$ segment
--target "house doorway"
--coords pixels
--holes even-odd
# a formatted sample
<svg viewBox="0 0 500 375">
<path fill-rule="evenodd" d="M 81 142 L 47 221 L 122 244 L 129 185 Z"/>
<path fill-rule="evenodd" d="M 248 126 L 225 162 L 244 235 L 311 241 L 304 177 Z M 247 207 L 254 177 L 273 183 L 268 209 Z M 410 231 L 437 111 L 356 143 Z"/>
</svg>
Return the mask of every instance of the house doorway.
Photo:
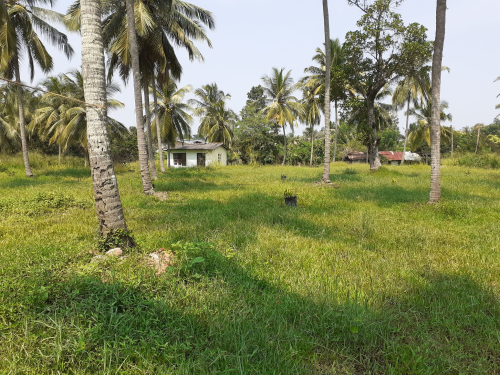
<svg viewBox="0 0 500 375">
<path fill-rule="evenodd" d="M 206 165 L 206 157 L 205 153 L 197 153 L 197 166 L 201 167 L 205 167 Z"/>
</svg>

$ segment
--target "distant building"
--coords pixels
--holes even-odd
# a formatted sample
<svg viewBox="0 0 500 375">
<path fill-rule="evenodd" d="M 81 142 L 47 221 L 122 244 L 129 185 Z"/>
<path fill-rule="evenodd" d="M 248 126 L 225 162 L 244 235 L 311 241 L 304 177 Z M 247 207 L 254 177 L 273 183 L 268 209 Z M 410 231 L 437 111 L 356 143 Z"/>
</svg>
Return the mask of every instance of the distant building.
<svg viewBox="0 0 500 375">
<path fill-rule="evenodd" d="M 206 143 L 202 141 L 186 141 L 184 142 L 176 142 L 175 146 L 170 149 L 170 166 L 174 168 L 191 167 L 201 166 L 204 167 L 213 164 L 218 164 L 223 166 L 227 166 L 227 147 L 222 143 Z M 162 148 L 164 151 L 168 151 L 168 147 L 164 145 Z"/>
<path fill-rule="evenodd" d="M 390 165 L 397 165 L 401 164 L 404 152 L 383 151 L 379 151 L 379 156 L 385 158 Z M 344 160 L 351 163 L 356 162 L 360 162 L 364 163 L 368 162 L 367 154 L 363 152 L 352 152 L 345 156 Z M 410 152 L 405 152 L 405 163 L 408 162 L 410 163 L 415 162 L 420 162 L 422 158 L 418 154 Z"/>
</svg>

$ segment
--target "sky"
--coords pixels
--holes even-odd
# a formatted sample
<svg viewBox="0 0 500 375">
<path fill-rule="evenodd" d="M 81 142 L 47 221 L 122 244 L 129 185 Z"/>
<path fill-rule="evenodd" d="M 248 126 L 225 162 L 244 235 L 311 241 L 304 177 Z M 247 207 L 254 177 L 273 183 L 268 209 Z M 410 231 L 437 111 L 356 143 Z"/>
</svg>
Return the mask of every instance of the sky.
<svg viewBox="0 0 500 375">
<path fill-rule="evenodd" d="M 216 82 L 220 89 L 232 96 L 228 106 L 238 113 L 244 107 L 250 87 L 260 85 L 262 76 L 270 74 L 273 67 L 292 70 L 292 75 L 297 82 L 304 74 L 304 68 L 310 66 L 316 49 L 324 43 L 322 0 L 190 0 L 195 4 L 212 12 L 216 19 L 216 30 L 206 32 L 213 43 L 213 50 L 202 44 L 197 45 L 205 58 L 203 62 L 190 62 L 184 50 L 178 50 L 178 56 L 183 66 L 184 72 L 179 86 L 192 85 L 195 89 L 207 84 Z M 453 116 L 453 128 L 460 129 L 480 123 L 489 124 L 500 111 L 495 109 L 495 105 L 500 102 L 500 82 L 493 83 L 500 74 L 500 39 L 498 35 L 498 15 L 500 11 L 500 0 L 454 0 L 448 2 L 447 20 L 443 64 L 451 69 L 450 73 L 443 72 L 441 98 L 449 102 L 449 111 Z M 347 0 L 329 0 L 331 37 L 344 41 L 346 32 L 356 29 L 356 22 L 361 16 L 360 10 L 347 4 Z M 435 0 L 405 0 L 397 10 L 402 16 L 405 23 L 419 22 L 428 29 L 428 40 L 435 40 Z M 70 71 L 81 67 L 81 40 L 79 34 L 71 33 L 69 37 L 75 53 L 70 62 L 56 48 L 48 48 L 54 58 L 55 64 L 53 74 Z M 124 109 L 112 111 L 108 114 L 129 127 L 135 125 L 132 79 L 115 98 L 126 104 Z M 64 13 L 73 0 L 57 0 L 54 9 Z M 33 83 L 42 82 L 44 75 L 38 70 Z M 405 118 L 402 110 L 399 114 L 401 130 L 405 124 Z M 27 68 L 23 66 L 24 77 L 28 77 Z M 197 120 L 193 126 L 193 135 L 197 130 Z M 303 129 L 302 125 L 298 130 L 299 135 Z"/>
</svg>

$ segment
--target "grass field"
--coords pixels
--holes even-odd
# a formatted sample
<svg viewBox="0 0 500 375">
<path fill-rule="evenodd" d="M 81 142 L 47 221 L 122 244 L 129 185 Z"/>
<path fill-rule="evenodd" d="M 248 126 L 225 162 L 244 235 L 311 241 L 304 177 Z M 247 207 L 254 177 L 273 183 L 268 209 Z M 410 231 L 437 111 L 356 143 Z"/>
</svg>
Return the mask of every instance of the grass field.
<svg viewBox="0 0 500 375">
<path fill-rule="evenodd" d="M 444 165 L 442 170 L 443 200 L 439 205 L 427 205 L 430 169 L 426 166 L 385 167 L 371 174 L 366 165 L 332 164 L 331 179 L 338 187 L 318 185 L 322 170 L 318 168 L 238 166 L 222 168 L 171 170 L 155 181 L 156 191 L 168 191 L 167 201 L 142 195 L 138 165 L 117 168 L 118 181 L 128 223 L 139 246 L 126 252 L 127 258 L 93 261 L 97 239 L 90 173 L 79 160 L 65 159 L 65 166 L 33 154 L 34 179 L 25 178 L 19 159 L 0 157 L 0 374 L 500 374 L 500 171 Z M 144 263 L 144 256 L 160 248 L 172 249 L 177 263 L 160 277 Z M 297 191 L 299 208 L 286 207 L 282 196 L 286 187 Z"/>
</svg>

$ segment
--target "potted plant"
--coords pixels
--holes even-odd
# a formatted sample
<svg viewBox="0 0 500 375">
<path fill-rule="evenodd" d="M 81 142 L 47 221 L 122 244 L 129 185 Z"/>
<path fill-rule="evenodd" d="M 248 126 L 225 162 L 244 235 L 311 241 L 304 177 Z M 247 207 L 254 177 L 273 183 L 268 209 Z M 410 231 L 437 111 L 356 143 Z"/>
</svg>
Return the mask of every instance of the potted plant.
<svg viewBox="0 0 500 375">
<path fill-rule="evenodd" d="M 284 192 L 284 193 L 285 204 L 288 206 L 297 206 L 297 195 L 294 195 L 291 189 L 286 189 Z"/>
</svg>

